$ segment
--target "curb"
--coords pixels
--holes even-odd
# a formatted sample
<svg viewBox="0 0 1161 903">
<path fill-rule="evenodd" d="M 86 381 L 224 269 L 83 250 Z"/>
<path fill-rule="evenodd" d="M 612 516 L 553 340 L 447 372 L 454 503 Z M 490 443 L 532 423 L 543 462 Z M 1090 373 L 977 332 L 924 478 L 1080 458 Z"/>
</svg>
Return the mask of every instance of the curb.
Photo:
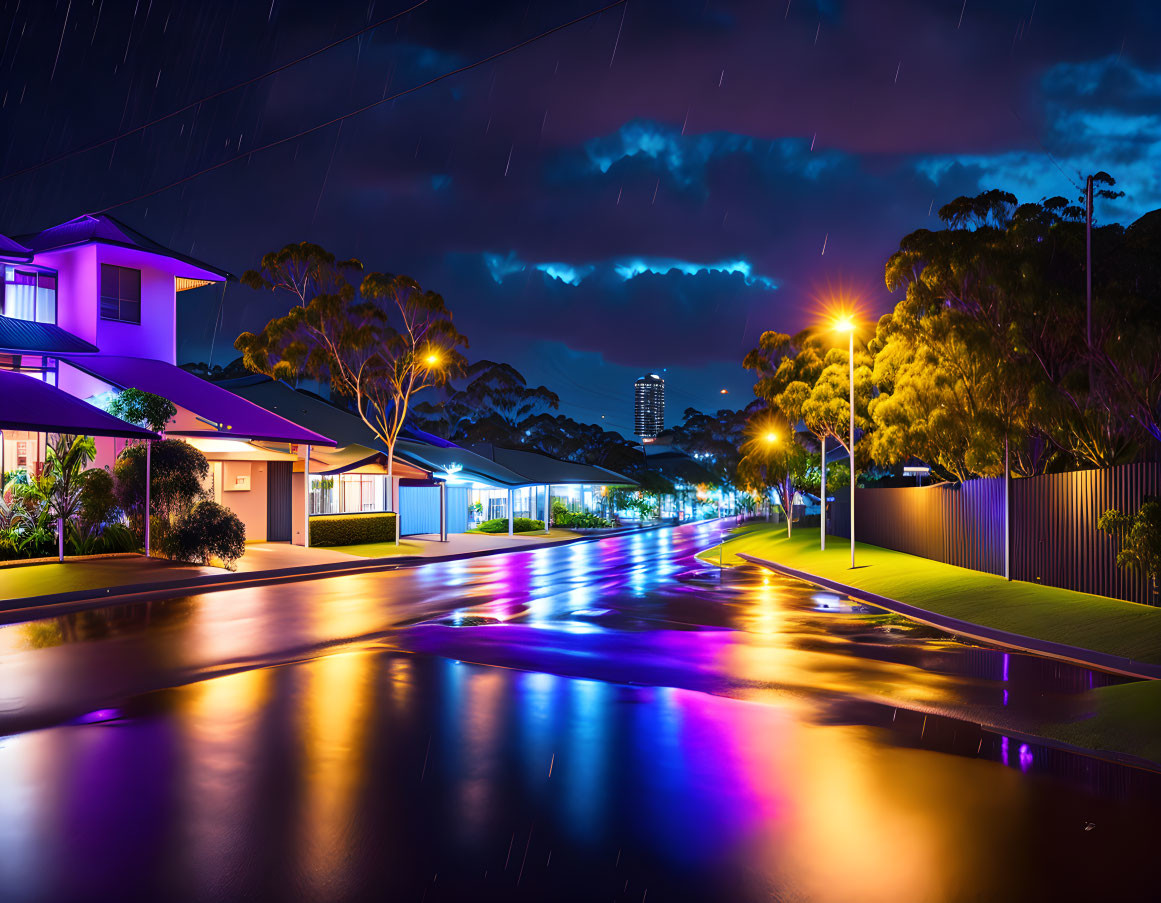
<svg viewBox="0 0 1161 903">
<path fill-rule="evenodd" d="M 1161 679 L 1161 666 L 1074 646 L 1030 637 L 984 626 L 931 612 L 878 594 L 741 552 L 736 556 L 748 562 L 829 589 L 944 631 L 1022 652 L 1031 653 L 1094 669 L 1140 679 Z"/>
<path fill-rule="evenodd" d="M 111 604 L 130 604 L 194 593 L 201 593 L 355 574 L 404 569 L 500 554 L 518 553 L 661 529 L 673 526 L 666 524 L 607 532 L 601 535 L 579 535 L 570 539 L 531 543 L 524 547 L 486 549 L 439 556 L 402 556 L 375 558 L 352 558 L 351 563 L 335 562 L 271 570 L 192 577 L 177 580 L 107 587 L 97 595 L 90 589 L 23 597 L 0 601 L 0 625 L 23 622 Z"/>
</svg>

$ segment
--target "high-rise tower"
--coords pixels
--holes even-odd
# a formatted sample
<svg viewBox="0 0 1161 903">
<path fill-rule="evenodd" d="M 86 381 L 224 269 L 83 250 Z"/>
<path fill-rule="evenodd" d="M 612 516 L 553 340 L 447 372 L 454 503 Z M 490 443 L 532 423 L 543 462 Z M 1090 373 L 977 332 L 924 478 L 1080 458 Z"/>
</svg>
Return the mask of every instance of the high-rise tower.
<svg viewBox="0 0 1161 903">
<path fill-rule="evenodd" d="M 664 428 L 665 396 L 665 380 L 654 373 L 636 380 L 634 386 L 635 416 L 635 433 L 644 440 L 654 440 Z"/>
</svg>

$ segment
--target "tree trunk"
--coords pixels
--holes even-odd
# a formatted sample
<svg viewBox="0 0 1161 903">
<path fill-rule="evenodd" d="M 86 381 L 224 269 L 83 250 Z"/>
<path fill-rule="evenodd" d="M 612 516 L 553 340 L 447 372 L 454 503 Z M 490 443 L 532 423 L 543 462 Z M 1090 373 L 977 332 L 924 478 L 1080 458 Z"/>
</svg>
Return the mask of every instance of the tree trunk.
<svg viewBox="0 0 1161 903">
<path fill-rule="evenodd" d="M 394 533 L 394 543 L 398 547 L 400 539 L 400 522 L 397 501 L 397 497 L 393 475 L 393 463 L 394 457 L 393 452 L 395 442 L 390 442 L 388 450 L 388 461 L 387 468 L 388 484 L 387 488 L 388 492 L 388 502 L 390 511 L 396 514 Z"/>
</svg>

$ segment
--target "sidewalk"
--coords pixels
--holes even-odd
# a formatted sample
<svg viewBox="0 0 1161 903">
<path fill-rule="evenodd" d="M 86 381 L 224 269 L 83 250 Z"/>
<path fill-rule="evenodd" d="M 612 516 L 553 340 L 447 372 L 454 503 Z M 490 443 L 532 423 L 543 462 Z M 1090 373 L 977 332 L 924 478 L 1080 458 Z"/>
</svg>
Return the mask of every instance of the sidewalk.
<svg viewBox="0 0 1161 903">
<path fill-rule="evenodd" d="M 214 588 L 234 588 L 262 583 L 412 566 L 430 561 L 467 558 L 598 538 L 582 536 L 571 531 L 554 529 L 549 533 L 519 535 L 451 534 L 447 542 L 440 542 L 437 535 L 408 536 L 399 542 L 342 547 L 303 547 L 282 543 L 249 543 L 234 573 L 221 568 L 186 565 L 137 555 L 70 560 L 0 568 L 0 624 L 30 617 L 29 609 L 41 609 L 53 614 L 100 604 L 114 604 L 162 597 L 184 591 L 196 592 Z"/>
</svg>

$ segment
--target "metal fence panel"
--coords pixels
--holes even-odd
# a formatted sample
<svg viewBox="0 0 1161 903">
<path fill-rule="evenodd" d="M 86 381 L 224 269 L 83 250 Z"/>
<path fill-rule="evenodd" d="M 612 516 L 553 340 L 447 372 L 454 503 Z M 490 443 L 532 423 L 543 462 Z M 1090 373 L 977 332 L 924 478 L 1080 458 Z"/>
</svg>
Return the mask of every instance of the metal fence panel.
<svg viewBox="0 0 1161 903">
<path fill-rule="evenodd" d="M 1161 495 L 1161 463 L 1149 462 L 1104 469 L 1045 475 L 1012 481 L 1011 557 L 1013 578 L 1140 602 L 1154 602 L 1146 576 L 1116 566 L 1117 542 L 1096 529 L 1100 515 L 1109 507 L 1134 512 L 1145 497 Z M 1004 555 L 1002 478 L 982 478 L 955 485 L 856 490 L 856 534 L 859 541 L 1002 576 Z M 845 493 L 838 493 L 830 511 L 831 532 L 849 538 L 849 507 Z"/>
</svg>

